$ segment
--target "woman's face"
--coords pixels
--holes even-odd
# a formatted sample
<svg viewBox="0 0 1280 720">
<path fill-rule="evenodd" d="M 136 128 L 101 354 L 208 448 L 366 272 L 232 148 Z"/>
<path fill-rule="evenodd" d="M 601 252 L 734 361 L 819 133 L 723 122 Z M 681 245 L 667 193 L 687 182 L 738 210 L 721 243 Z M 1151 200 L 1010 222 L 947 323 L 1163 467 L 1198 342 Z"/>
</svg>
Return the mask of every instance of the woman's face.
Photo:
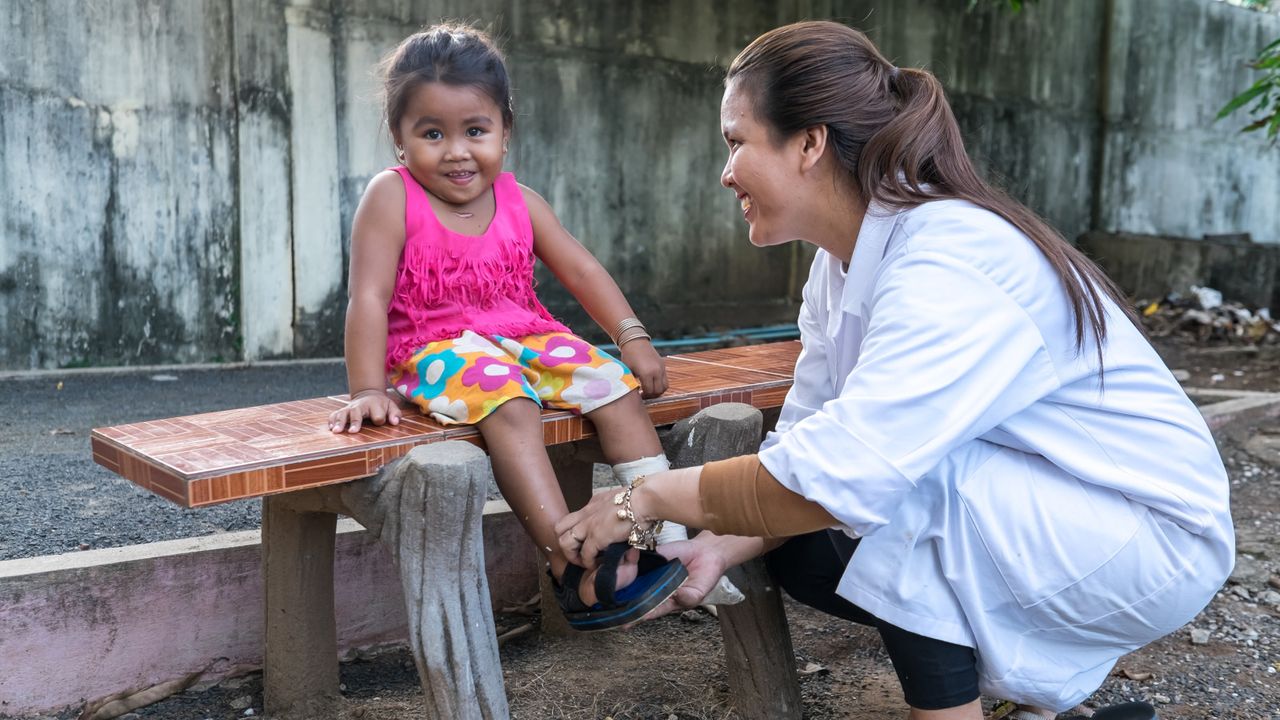
<svg viewBox="0 0 1280 720">
<path fill-rule="evenodd" d="M 803 208 L 803 195 L 799 193 L 801 160 L 793 138 L 776 143 L 768 126 L 756 117 L 752 96 L 736 79 L 728 82 L 721 105 L 721 119 L 722 133 L 729 149 L 729 156 L 721 176 L 721 184 L 736 194 L 749 229 L 749 239 L 752 244 L 761 247 L 778 245 L 800 237 Z"/>
</svg>

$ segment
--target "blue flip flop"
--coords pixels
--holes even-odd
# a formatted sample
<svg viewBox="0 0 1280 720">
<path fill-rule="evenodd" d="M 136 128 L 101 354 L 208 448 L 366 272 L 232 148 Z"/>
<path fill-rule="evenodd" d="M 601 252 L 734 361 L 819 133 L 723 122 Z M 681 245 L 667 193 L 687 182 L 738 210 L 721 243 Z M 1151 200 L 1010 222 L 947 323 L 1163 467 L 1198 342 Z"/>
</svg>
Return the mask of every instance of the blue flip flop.
<svg viewBox="0 0 1280 720">
<path fill-rule="evenodd" d="M 599 568 L 594 583 L 598 602 L 588 607 L 578 595 L 578 588 L 586 571 L 582 567 L 570 564 L 566 569 L 560 582 L 552 581 L 559 605 L 571 627 L 582 632 L 600 631 L 617 628 L 639 620 L 674 594 L 688 574 L 680 559 L 669 560 L 656 552 L 640 549 L 637 578 L 625 588 L 615 589 L 619 564 L 630 546 L 620 541 L 609 546 L 599 557 Z"/>
</svg>

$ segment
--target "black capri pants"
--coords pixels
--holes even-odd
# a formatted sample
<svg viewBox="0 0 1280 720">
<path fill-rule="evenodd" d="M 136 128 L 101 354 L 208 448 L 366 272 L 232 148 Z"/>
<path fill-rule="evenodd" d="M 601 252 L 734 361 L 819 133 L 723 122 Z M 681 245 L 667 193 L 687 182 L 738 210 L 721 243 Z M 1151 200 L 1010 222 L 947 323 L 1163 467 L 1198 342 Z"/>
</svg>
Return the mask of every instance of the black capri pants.
<svg viewBox="0 0 1280 720">
<path fill-rule="evenodd" d="M 973 649 L 912 633 L 881 620 L 836 594 L 837 585 L 859 541 L 835 530 L 823 530 L 792 538 L 765 556 L 766 565 L 774 580 L 795 600 L 826 613 L 878 629 L 902 687 L 905 700 L 911 707 L 924 710 L 939 710 L 963 705 L 979 698 L 976 656 Z"/>
</svg>

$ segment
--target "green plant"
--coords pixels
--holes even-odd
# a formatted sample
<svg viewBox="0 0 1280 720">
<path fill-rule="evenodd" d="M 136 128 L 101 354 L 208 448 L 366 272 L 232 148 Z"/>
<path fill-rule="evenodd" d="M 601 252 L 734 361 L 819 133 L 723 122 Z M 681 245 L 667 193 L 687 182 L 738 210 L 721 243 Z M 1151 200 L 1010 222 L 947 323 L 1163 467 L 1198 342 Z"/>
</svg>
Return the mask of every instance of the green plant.
<svg viewBox="0 0 1280 720">
<path fill-rule="evenodd" d="M 1280 133 L 1280 39 L 1277 39 L 1261 50 L 1257 58 L 1248 63 L 1249 67 L 1263 72 L 1263 76 L 1247 89 L 1235 97 L 1220 110 L 1216 119 L 1220 120 L 1251 104 L 1253 105 L 1248 111 L 1250 115 L 1263 114 L 1243 128 L 1241 132 L 1253 132 L 1266 128 L 1266 137 L 1274 143 Z"/>
</svg>

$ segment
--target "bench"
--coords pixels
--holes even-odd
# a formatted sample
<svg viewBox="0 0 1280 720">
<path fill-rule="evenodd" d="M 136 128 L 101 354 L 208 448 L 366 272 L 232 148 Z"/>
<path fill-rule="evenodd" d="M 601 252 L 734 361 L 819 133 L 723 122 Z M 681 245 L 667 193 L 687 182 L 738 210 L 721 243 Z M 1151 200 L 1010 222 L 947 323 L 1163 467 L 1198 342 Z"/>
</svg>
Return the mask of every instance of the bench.
<svg viewBox="0 0 1280 720">
<path fill-rule="evenodd" d="M 428 717 L 508 717 L 483 555 L 481 519 L 490 472 L 481 437 L 473 427 L 444 427 L 410 411 L 397 426 L 367 427 L 357 434 L 330 434 L 326 417 L 345 402 L 345 395 L 314 399 L 94 429 L 91 440 L 94 461 L 144 488 L 188 509 L 248 498 L 262 498 L 262 545 L 265 594 L 264 693 L 267 712 L 274 717 L 331 717 L 339 706 L 337 657 L 333 602 L 333 547 L 337 514 L 352 516 L 389 547 L 399 569 L 409 615 L 410 643 L 422 682 Z M 645 404 L 675 466 L 682 467 L 750 452 L 758 446 L 764 424 L 762 413 L 778 410 L 789 388 L 799 342 L 783 342 L 666 357 L 670 390 Z M 730 688 L 741 717 L 799 718 L 801 709 L 791 642 L 777 589 L 767 582 L 762 563 L 756 560 L 730 572 L 748 600 L 719 610 Z M 563 410 L 543 412 L 544 439 L 571 510 L 590 499 L 593 466 L 601 457 L 590 422 Z M 544 583 L 543 632 L 569 633 Z"/>
</svg>

